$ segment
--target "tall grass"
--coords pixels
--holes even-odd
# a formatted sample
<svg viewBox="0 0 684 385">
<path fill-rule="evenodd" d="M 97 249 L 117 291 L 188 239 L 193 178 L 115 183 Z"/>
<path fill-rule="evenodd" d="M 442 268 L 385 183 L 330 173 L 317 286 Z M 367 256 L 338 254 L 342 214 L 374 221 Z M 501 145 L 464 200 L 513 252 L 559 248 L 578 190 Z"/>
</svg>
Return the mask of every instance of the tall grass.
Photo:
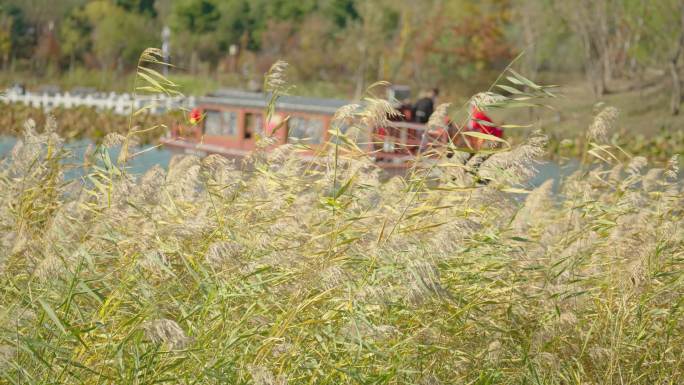
<svg viewBox="0 0 684 385">
<path fill-rule="evenodd" d="M 684 219 L 684 196 L 675 158 L 664 169 L 649 168 L 645 159 L 637 156 L 624 163 L 604 154 L 619 149 L 603 146 L 600 159 L 589 153 L 586 167 L 556 186 L 550 181 L 527 193 L 520 194 L 544 150 L 545 138 L 534 134 L 522 145 L 471 158 L 458 150 L 449 158 L 424 157 L 407 176 L 383 181 L 376 165 L 355 147 L 354 138 L 386 116 L 380 101 L 363 111 L 349 107 L 335 117 L 351 127 L 316 160 L 298 157 L 299 147 L 289 144 L 267 152 L 264 145 L 241 163 L 218 157 L 175 156 L 166 171 L 156 166 L 138 178 L 125 172 L 101 150 L 92 155 L 83 180 L 64 180 L 66 152 L 51 122 L 40 134 L 29 124 L 10 156 L 0 164 L 0 382 L 17 384 L 77 383 L 92 384 L 457 384 L 679 384 L 684 378 Z M 605 136 L 596 131 L 590 137 L 598 146 Z"/>
</svg>

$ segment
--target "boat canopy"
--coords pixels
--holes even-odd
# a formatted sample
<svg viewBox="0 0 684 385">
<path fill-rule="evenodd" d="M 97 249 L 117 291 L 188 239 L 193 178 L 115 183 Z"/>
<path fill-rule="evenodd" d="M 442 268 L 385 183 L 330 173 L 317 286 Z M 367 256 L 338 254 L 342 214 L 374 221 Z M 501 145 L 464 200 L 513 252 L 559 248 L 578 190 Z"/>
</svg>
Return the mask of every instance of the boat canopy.
<svg viewBox="0 0 684 385">
<path fill-rule="evenodd" d="M 350 101 L 339 99 L 316 98 L 296 96 L 280 96 L 276 103 L 276 110 L 332 115 L 341 107 L 350 104 Z M 200 104 L 215 104 L 251 108 L 266 108 L 270 98 L 269 94 L 261 92 L 252 92 L 239 90 L 223 89 L 198 99 Z"/>
</svg>

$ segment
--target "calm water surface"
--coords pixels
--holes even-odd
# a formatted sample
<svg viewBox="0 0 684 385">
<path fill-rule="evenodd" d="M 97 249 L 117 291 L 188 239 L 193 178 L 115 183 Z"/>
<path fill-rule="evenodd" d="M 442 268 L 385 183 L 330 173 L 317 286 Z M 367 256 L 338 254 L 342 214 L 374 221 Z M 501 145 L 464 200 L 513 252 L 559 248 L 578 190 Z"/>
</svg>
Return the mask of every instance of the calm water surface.
<svg viewBox="0 0 684 385">
<path fill-rule="evenodd" d="M 141 174 L 153 166 L 158 165 L 166 169 L 171 158 L 175 153 L 167 149 L 161 147 L 147 151 L 128 162 L 129 172 L 133 174 Z M 554 179 L 556 187 L 560 179 L 576 171 L 579 165 L 575 159 L 562 165 L 558 163 L 545 161 L 537 165 L 538 174 L 530 180 L 529 187 L 536 187 L 540 185 L 545 181 L 549 179 Z M 69 142 L 65 146 L 74 154 L 68 162 L 75 164 L 81 163 L 85 151 L 91 141 L 83 139 Z M 5 136 L 0 136 L 0 160 L 8 156 L 16 143 L 17 139 L 13 137 Z M 113 148 L 109 150 L 111 158 L 114 162 L 117 158 L 120 150 L 119 148 Z M 152 146 L 145 146 L 131 150 L 134 152 L 148 149 Z M 70 173 L 67 177 L 77 177 L 81 175 L 75 171 Z"/>
<path fill-rule="evenodd" d="M 147 151 L 132 159 L 128 163 L 128 171 L 133 174 L 141 174 L 153 166 L 157 164 L 167 169 L 170 160 L 174 153 L 161 147 Z M 67 142 L 64 146 L 71 151 L 72 155 L 66 162 L 73 164 L 78 164 L 82 162 L 84 154 L 88 146 L 92 141 L 84 139 Z M 14 137 L 0 136 L 0 160 L 10 155 L 12 149 L 18 140 Z M 109 150 L 110 157 L 115 163 L 120 151 L 120 147 L 115 147 Z M 153 146 L 141 146 L 128 151 L 132 153 L 148 149 Z M 73 172 L 68 176 L 74 177 Z"/>
</svg>

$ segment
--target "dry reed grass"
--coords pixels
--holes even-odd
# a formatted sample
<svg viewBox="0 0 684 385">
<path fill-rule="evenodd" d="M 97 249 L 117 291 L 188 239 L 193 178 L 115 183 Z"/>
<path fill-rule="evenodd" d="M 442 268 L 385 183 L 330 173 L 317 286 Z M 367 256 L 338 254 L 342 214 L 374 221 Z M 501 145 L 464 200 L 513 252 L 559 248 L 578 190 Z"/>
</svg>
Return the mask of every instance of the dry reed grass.
<svg viewBox="0 0 684 385">
<path fill-rule="evenodd" d="M 303 162 L 292 149 L 254 155 L 248 161 L 256 172 L 247 173 L 219 158 L 177 157 L 166 171 L 156 167 L 137 180 L 117 169 L 111 161 L 95 161 L 86 180 L 65 182 L 62 143 L 51 131 L 39 134 L 29 125 L 23 138 L 0 167 L 1 293 L 0 361 L 2 381 L 10 383 L 398 383 L 678 384 L 683 378 L 684 319 L 682 312 L 684 238 L 682 185 L 674 177 L 676 162 L 655 173 L 638 157 L 622 168 L 598 165 L 569 178 L 554 196 L 548 182 L 518 201 L 504 187 L 524 181 L 544 143 L 533 136 L 526 145 L 492 156 L 481 165 L 493 182 L 485 187 L 457 174 L 464 166 L 458 153 L 447 163 L 418 165 L 409 176 L 382 183 L 372 162 L 352 151 L 339 151 L 336 168 L 332 156 Z"/>
<path fill-rule="evenodd" d="M 301 160 L 294 145 L 267 152 L 263 146 L 239 165 L 217 157 L 177 156 L 166 171 L 158 167 L 135 179 L 97 147 L 85 178 L 71 182 L 64 179 L 66 151 L 51 128 L 39 134 L 30 124 L 9 157 L 0 164 L 0 380 L 12 384 L 72 383 L 133 384 L 169 383 L 186 384 L 241 383 L 268 384 L 678 384 L 684 379 L 684 218 L 684 196 L 675 159 L 660 171 L 651 170 L 642 157 L 623 165 L 605 153 L 617 150 L 597 143 L 584 168 L 558 186 L 558 195 L 547 182 L 520 199 L 520 192 L 544 148 L 545 138 L 536 134 L 520 146 L 472 159 L 458 152 L 450 158 L 423 157 L 407 175 L 382 182 L 376 165 L 337 129 L 337 139 L 316 160 Z M 362 131 L 386 119 L 386 104 L 374 100 L 360 113 L 357 106 L 337 115 Z M 487 174 L 484 186 L 470 172 Z"/>
</svg>

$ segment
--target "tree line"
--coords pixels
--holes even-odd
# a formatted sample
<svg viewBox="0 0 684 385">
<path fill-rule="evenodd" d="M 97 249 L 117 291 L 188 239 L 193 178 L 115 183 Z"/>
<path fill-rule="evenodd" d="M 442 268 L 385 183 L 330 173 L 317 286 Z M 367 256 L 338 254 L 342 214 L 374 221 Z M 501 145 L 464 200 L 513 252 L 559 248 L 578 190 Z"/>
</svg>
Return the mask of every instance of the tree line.
<svg viewBox="0 0 684 385">
<path fill-rule="evenodd" d="M 161 46 L 161 30 L 168 26 L 171 58 L 174 64 L 194 74 L 236 73 L 244 77 L 261 75 L 276 59 L 283 58 L 290 62 L 294 79 L 352 84 L 357 93 L 371 81 L 383 79 L 428 87 L 448 83 L 470 84 L 478 87 L 524 50 L 518 64 L 531 76 L 540 73 L 584 73 L 597 96 L 627 88 L 653 86 L 668 87 L 672 93 L 671 111 L 677 114 L 682 100 L 680 82 L 681 52 L 684 46 L 684 7 L 680 0 L 517 0 L 485 0 L 477 2 L 465 0 L 297 0 L 0 0 L 0 62 L 4 70 L 59 73 L 81 67 L 123 72 L 134 68 L 138 54 L 147 46 Z"/>
</svg>

